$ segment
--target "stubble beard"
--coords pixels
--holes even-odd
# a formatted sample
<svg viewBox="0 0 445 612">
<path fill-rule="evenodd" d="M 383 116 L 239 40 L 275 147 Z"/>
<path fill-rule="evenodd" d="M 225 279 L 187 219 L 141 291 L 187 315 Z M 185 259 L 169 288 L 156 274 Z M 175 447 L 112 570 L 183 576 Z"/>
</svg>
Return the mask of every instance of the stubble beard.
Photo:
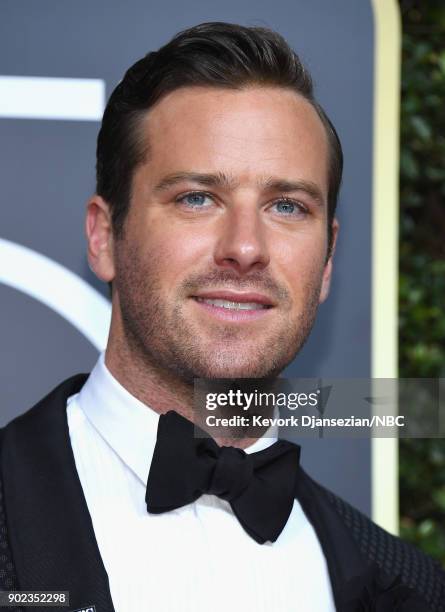
<svg viewBox="0 0 445 612">
<path fill-rule="evenodd" d="M 118 291 L 123 328 L 127 344 L 133 354 L 150 369 L 155 369 L 190 385 L 197 378 L 263 378 L 276 376 L 290 363 L 303 346 L 314 324 L 319 301 L 322 273 L 307 283 L 303 290 L 304 300 L 301 310 L 292 320 L 284 314 L 290 310 L 291 299 L 286 289 L 279 287 L 269 278 L 260 273 L 237 281 L 238 288 L 250 287 L 259 290 L 273 287 L 282 307 L 281 324 L 258 338 L 246 333 L 246 329 L 227 323 L 214 323 L 205 331 L 183 314 L 187 291 L 198 285 L 215 283 L 217 279 L 221 282 L 230 280 L 233 289 L 236 276 L 232 272 L 216 271 L 190 278 L 182 284 L 175 306 L 169 307 L 162 297 L 162 285 L 156 259 L 151 259 L 149 266 L 142 268 L 136 247 L 130 246 L 127 253 L 117 258 L 115 284 Z"/>
</svg>

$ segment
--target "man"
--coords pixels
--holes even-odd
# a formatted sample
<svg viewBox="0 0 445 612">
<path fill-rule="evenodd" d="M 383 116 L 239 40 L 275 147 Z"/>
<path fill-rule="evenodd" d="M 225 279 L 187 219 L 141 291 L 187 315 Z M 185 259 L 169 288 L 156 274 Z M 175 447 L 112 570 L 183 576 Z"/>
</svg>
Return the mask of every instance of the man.
<svg viewBox="0 0 445 612">
<path fill-rule="evenodd" d="M 299 466 L 297 445 L 268 438 L 198 441 L 193 435 L 193 380 L 197 379 L 275 377 L 294 358 L 310 332 L 318 306 L 328 295 L 338 225 L 334 215 L 342 170 L 342 150 L 334 128 L 314 98 L 309 74 L 282 38 L 270 30 L 215 23 L 193 27 L 133 65 L 113 93 L 106 108 L 97 146 L 97 191 L 88 204 L 86 224 L 89 265 L 100 279 L 112 284 L 112 320 L 107 348 L 89 377 L 80 374 L 64 382 L 26 414 L 8 425 L 2 432 L 3 524 L 3 589 L 69 590 L 71 610 L 119 611 L 212 610 L 442 610 L 445 599 L 445 575 L 433 561 L 382 530 L 338 498 L 312 481 Z"/>
</svg>

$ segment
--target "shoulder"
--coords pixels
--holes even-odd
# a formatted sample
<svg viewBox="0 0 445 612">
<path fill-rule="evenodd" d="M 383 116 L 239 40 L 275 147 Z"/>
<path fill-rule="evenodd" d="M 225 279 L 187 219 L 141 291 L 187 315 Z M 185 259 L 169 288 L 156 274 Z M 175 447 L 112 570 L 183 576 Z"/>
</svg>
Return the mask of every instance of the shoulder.
<svg viewBox="0 0 445 612">
<path fill-rule="evenodd" d="M 14 430 L 24 430 L 38 424 L 46 422 L 46 418 L 52 413 L 59 412 L 65 409 L 67 399 L 72 395 L 78 393 L 90 375 L 83 373 L 72 376 L 61 382 L 46 395 L 23 413 L 11 420 L 7 425 L 0 429 L 0 444 L 3 437 L 8 437 L 9 433 Z"/>
<path fill-rule="evenodd" d="M 341 498 L 311 479 L 312 483 L 321 499 L 333 509 L 349 532 L 365 561 L 371 564 L 375 564 L 386 574 L 390 576 L 399 577 L 402 583 L 416 591 L 430 606 L 432 610 L 445 610 L 445 571 L 439 563 L 409 543 L 391 534 L 376 524 L 365 515 Z"/>
<path fill-rule="evenodd" d="M 15 482 L 16 471 L 11 472 L 11 457 L 20 468 L 27 465 L 34 465 L 30 451 L 38 445 L 38 441 L 44 436 L 54 437 L 63 425 L 65 418 L 66 402 L 68 398 L 80 390 L 88 377 L 88 374 L 78 374 L 67 379 L 58 385 L 43 398 L 25 412 L 15 418 L 0 430 L 0 590 L 15 590 L 19 587 L 12 554 L 9 534 L 8 517 L 11 513 L 10 500 L 7 494 L 5 479 Z"/>
<path fill-rule="evenodd" d="M 18 588 L 15 568 L 13 563 L 8 534 L 6 518 L 6 513 L 3 489 L 3 480 L 0 469 L 0 588 L 4 590 L 15 590 Z M 1 450 L 4 431 L 5 427 L 0 430 L 0 462 L 1 460 Z"/>
</svg>

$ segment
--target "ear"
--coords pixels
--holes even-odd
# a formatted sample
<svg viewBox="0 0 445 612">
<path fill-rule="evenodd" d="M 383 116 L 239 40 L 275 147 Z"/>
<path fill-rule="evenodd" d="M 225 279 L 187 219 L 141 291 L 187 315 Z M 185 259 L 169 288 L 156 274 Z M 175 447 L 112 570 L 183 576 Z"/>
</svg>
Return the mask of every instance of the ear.
<svg viewBox="0 0 445 612">
<path fill-rule="evenodd" d="M 87 202 L 87 207 L 85 227 L 88 246 L 87 254 L 89 266 L 99 279 L 105 282 L 109 282 L 113 280 L 115 275 L 113 252 L 113 238 L 111 216 L 110 210 L 108 205 L 102 197 L 95 195 Z"/>
<path fill-rule="evenodd" d="M 320 304 L 326 300 L 328 296 L 331 282 L 332 269 L 333 265 L 333 258 L 335 250 L 339 227 L 338 219 L 334 218 L 332 222 L 332 243 L 330 253 L 324 269 L 320 294 L 319 302 Z"/>
</svg>

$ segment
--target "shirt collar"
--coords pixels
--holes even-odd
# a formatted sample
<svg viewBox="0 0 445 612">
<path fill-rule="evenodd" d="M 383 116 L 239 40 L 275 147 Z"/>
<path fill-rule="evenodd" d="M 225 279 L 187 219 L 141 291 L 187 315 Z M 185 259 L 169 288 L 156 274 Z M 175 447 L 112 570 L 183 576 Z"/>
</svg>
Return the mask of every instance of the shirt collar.
<svg viewBox="0 0 445 612">
<path fill-rule="evenodd" d="M 97 362 L 89 377 L 80 392 L 78 402 L 86 417 L 106 442 L 119 456 L 143 483 L 146 484 L 156 441 L 159 414 L 132 395 L 118 382 L 105 365 L 104 353 L 101 353 Z"/>
<path fill-rule="evenodd" d="M 101 353 L 95 366 L 78 396 L 78 404 L 88 420 L 106 442 L 143 483 L 146 484 L 156 442 L 159 414 L 131 394 L 118 382 L 105 365 L 104 353 Z M 250 446 L 244 449 L 246 453 L 257 452 L 273 444 L 277 439 L 277 430 L 268 430 L 265 435 L 257 440 Z"/>
</svg>

